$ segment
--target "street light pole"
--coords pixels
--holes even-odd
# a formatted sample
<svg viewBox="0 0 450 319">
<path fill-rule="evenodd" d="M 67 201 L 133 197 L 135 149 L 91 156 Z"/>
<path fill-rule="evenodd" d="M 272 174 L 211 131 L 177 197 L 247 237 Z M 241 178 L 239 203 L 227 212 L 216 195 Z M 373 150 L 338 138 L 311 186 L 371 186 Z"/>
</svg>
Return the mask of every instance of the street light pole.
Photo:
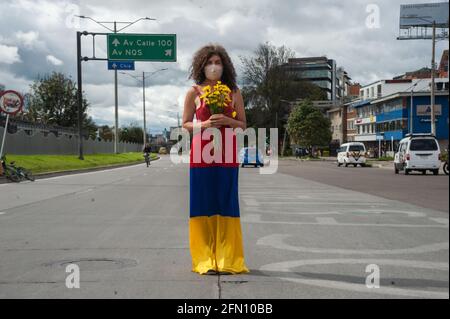
<svg viewBox="0 0 450 319">
<path fill-rule="evenodd" d="M 151 75 L 161 71 L 169 70 L 166 68 L 162 68 L 164 69 L 160 69 L 153 72 L 142 72 L 142 79 L 136 76 L 123 72 L 119 73 L 124 74 L 134 78 L 135 80 L 140 81 L 142 82 L 143 98 L 143 141 L 144 147 L 148 140 L 147 138 L 147 134 L 146 113 L 146 97 L 145 93 L 146 83 L 146 73 L 148 73 Z"/>
<path fill-rule="evenodd" d="M 78 131 L 79 139 L 78 143 L 79 149 L 79 159 L 84 161 L 83 148 L 82 124 L 82 118 L 83 114 L 82 109 L 83 100 L 82 95 L 82 68 L 81 45 L 81 32 L 77 32 L 77 88 L 78 92 L 77 96 L 78 112 Z"/>
<path fill-rule="evenodd" d="M 431 123 L 431 134 L 436 135 L 435 112 L 435 47 L 436 29 L 436 25 L 435 21 L 433 21 L 432 42 L 432 51 L 431 72 Z"/>
<path fill-rule="evenodd" d="M 147 143 L 147 138 L 146 121 L 146 117 L 145 94 L 145 72 L 142 73 L 143 91 L 143 140 L 144 148 Z"/>
</svg>

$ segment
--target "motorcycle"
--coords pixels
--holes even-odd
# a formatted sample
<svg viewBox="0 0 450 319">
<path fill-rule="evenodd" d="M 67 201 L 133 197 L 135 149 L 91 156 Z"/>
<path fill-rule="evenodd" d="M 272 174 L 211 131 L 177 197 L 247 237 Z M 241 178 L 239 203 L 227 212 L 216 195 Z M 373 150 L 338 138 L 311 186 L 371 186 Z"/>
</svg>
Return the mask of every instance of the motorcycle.
<svg viewBox="0 0 450 319">
<path fill-rule="evenodd" d="M 443 170 L 446 175 L 449 175 L 448 166 L 448 155 L 446 160 L 447 161 L 445 161 L 443 166 Z"/>
<path fill-rule="evenodd" d="M 446 175 L 449 175 L 448 169 L 449 153 L 449 149 L 447 149 L 447 152 L 442 154 L 441 157 L 444 164 L 443 165 L 443 170 Z"/>
</svg>

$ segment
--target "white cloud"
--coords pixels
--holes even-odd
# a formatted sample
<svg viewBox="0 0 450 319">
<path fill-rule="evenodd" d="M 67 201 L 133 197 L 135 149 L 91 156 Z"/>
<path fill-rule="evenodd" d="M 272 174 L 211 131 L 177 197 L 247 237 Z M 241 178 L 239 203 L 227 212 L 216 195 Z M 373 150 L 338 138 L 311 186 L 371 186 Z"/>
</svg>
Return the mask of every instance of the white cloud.
<svg viewBox="0 0 450 319">
<path fill-rule="evenodd" d="M 37 41 L 39 37 L 39 33 L 34 31 L 27 32 L 19 31 L 15 33 L 15 36 L 19 42 L 20 43 L 27 47 L 33 47 L 33 46 Z"/>
<path fill-rule="evenodd" d="M 46 58 L 48 62 L 56 66 L 59 66 L 63 64 L 63 61 L 60 60 L 52 55 L 47 55 Z"/>
<path fill-rule="evenodd" d="M 21 61 L 18 51 L 18 47 L 13 46 L 9 46 L 1 44 L 0 45 L 0 64 L 10 64 L 18 62 L 22 62 Z"/>
</svg>

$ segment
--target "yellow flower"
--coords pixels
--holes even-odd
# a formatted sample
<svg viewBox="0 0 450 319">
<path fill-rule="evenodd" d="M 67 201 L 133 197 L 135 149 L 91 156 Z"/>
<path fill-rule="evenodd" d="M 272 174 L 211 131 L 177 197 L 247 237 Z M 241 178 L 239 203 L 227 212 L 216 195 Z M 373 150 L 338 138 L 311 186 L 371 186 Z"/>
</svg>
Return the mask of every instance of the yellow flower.
<svg viewBox="0 0 450 319">
<path fill-rule="evenodd" d="M 235 118 L 237 114 L 237 112 L 235 111 L 232 112 L 232 117 Z"/>
<path fill-rule="evenodd" d="M 205 93 L 210 93 L 211 91 L 211 87 L 208 85 L 204 87 L 203 90 Z"/>
</svg>

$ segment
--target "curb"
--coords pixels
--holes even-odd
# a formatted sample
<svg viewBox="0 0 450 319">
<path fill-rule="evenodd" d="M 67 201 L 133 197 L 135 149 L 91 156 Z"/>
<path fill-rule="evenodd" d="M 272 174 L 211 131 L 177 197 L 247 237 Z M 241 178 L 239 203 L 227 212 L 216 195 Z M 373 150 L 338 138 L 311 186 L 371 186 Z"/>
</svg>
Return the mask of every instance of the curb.
<svg viewBox="0 0 450 319">
<path fill-rule="evenodd" d="M 40 179 L 50 177 L 54 177 L 68 175 L 76 175 L 76 174 L 92 172 L 97 171 L 106 171 L 106 170 L 118 168 L 130 166 L 141 164 L 145 164 L 145 162 L 141 162 L 137 161 L 136 162 L 128 163 L 113 165 L 105 166 L 101 166 L 89 168 L 73 170 L 62 171 L 54 172 L 49 172 L 43 173 L 33 174 L 36 179 Z M 8 183 L 8 182 L 5 177 L 1 176 L 0 179 L 0 184 L 4 184 Z M 154 159 L 151 159 L 151 161 L 155 161 L 160 159 L 160 156 L 158 156 Z"/>
</svg>

